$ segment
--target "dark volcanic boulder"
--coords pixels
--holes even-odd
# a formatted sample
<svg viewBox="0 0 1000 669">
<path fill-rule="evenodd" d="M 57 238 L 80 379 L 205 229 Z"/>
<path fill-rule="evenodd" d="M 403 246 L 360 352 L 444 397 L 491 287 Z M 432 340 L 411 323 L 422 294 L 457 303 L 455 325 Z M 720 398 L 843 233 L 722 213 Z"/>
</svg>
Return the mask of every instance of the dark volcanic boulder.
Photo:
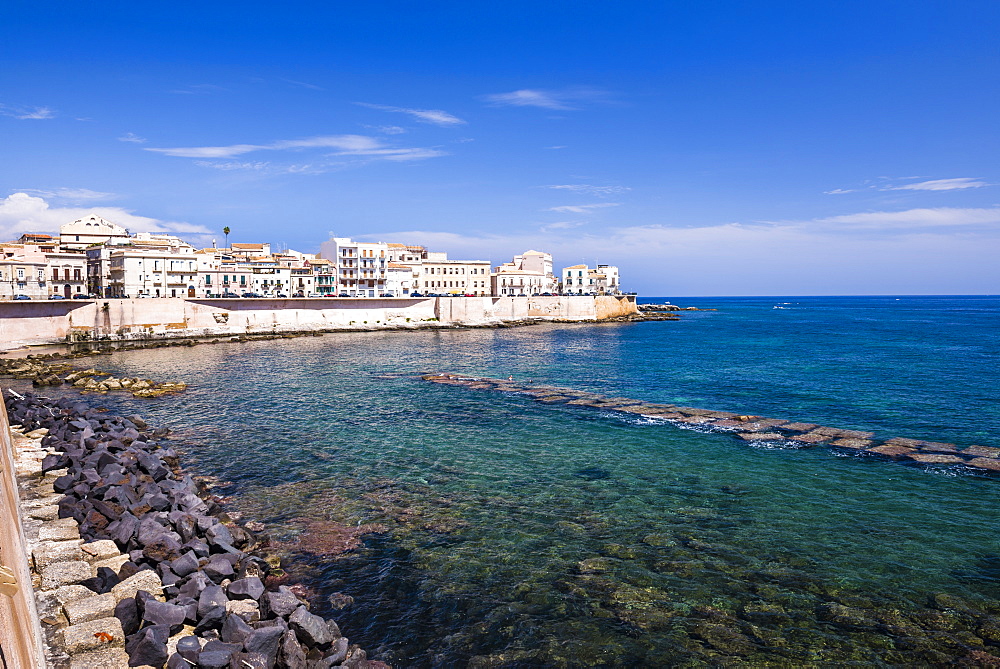
<svg viewBox="0 0 1000 669">
<path fill-rule="evenodd" d="M 170 632 L 170 628 L 166 626 L 154 625 L 145 628 L 131 636 L 126 642 L 125 649 L 129 656 L 129 666 L 147 666 L 160 667 L 168 660 L 167 642 Z"/>
</svg>

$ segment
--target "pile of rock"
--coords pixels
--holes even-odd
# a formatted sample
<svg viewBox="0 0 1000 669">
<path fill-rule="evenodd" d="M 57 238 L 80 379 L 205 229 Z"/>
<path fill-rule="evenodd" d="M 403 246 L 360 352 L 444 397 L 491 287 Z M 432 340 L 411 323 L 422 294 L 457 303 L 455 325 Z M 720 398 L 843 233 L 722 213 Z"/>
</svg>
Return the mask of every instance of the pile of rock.
<svg viewBox="0 0 1000 669">
<path fill-rule="evenodd" d="M 68 383 L 80 390 L 82 394 L 92 393 L 103 394 L 110 392 L 131 392 L 136 398 L 149 398 L 182 392 L 188 387 L 185 383 L 172 381 L 160 382 L 138 377 L 128 377 L 116 378 L 108 372 L 93 368 L 85 369 L 74 369 L 72 365 L 64 362 L 44 362 L 41 358 L 51 358 L 55 356 L 45 355 L 21 359 L 0 359 L 0 374 L 19 379 L 30 379 L 34 386 L 56 386 Z"/>
<path fill-rule="evenodd" d="M 52 639 L 72 658 L 71 667 L 125 666 L 120 659 L 127 655 L 127 666 L 224 668 L 231 667 L 314 669 L 320 667 L 385 668 L 385 663 L 367 660 L 365 651 L 343 637 L 336 623 L 313 614 L 291 587 L 265 588 L 271 567 L 261 558 L 250 553 L 256 542 L 247 530 L 231 522 L 214 501 L 203 499 L 197 482 L 179 472 L 176 452 L 153 441 L 166 431 L 152 430 L 137 416 L 125 418 L 104 415 L 68 399 L 54 402 L 30 395 L 22 397 L 11 394 L 7 399 L 11 424 L 19 426 L 24 438 L 38 439 L 34 452 L 41 484 L 33 486 L 36 499 L 25 501 L 30 516 L 42 521 L 32 559 L 38 573 L 42 610 L 58 614 L 52 623 L 66 623 Z"/>
</svg>

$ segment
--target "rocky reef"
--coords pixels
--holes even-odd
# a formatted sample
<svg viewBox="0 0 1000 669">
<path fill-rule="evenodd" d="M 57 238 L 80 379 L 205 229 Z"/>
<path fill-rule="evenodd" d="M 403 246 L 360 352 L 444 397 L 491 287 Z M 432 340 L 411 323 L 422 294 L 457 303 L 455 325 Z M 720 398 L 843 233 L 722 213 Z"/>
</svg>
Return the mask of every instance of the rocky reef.
<svg viewBox="0 0 1000 669">
<path fill-rule="evenodd" d="M 79 369 L 68 362 L 63 354 L 43 354 L 22 359 L 0 359 L 0 376 L 7 376 L 17 379 L 31 380 L 34 387 L 57 386 L 68 384 L 79 390 L 81 394 L 93 393 L 104 394 L 111 392 L 128 392 L 137 398 L 150 398 L 182 392 L 188 387 L 185 383 L 177 381 L 158 382 L 137 377 L 128 377 L 116 378 L 109 373 L 95 368 Z"/>
</svg>

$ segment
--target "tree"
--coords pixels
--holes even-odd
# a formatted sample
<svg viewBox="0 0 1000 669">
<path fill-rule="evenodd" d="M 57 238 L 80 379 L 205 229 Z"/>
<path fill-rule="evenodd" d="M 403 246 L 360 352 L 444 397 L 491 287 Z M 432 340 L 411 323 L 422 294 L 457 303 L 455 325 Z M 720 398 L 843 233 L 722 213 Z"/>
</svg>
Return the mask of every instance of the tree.
<svg viewBox="0 0 1000 669">
<path fill-rule="evenodd" d="M 223 229 L 224 234 L 226 238 L 226 246 L 227 250 L 229 248 L 228 241 L 228 234 L 229 236 L 231 230 L 229 226 L 225 226 Z"/>
</svg>

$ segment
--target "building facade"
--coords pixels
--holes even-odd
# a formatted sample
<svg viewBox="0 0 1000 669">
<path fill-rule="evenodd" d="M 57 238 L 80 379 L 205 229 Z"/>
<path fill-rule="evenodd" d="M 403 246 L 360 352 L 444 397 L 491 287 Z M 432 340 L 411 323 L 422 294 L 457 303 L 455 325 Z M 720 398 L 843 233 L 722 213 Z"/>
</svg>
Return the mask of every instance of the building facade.
<svg viewBox="0 0 1000 669">
<path fill-rule="evenodd" d="M 562 293 L 567 294 L 574 294 L 617 295 L 621 293 L 619 271 L 617 266 L 599 264 L 595 269 L 582 264 L 564 268 L 562 272 Z"/>
<path fill-rule="evenodd" d="M 540 294 L 551 294 L 557 292 L 557 281 L 552 272 L 552 256 L 548 253 L 531 250 L 514 257 L 512 261 L 499 266 L 491 274 L 491 291 L 493 296 L 528 296 Z"/>
</svg>

